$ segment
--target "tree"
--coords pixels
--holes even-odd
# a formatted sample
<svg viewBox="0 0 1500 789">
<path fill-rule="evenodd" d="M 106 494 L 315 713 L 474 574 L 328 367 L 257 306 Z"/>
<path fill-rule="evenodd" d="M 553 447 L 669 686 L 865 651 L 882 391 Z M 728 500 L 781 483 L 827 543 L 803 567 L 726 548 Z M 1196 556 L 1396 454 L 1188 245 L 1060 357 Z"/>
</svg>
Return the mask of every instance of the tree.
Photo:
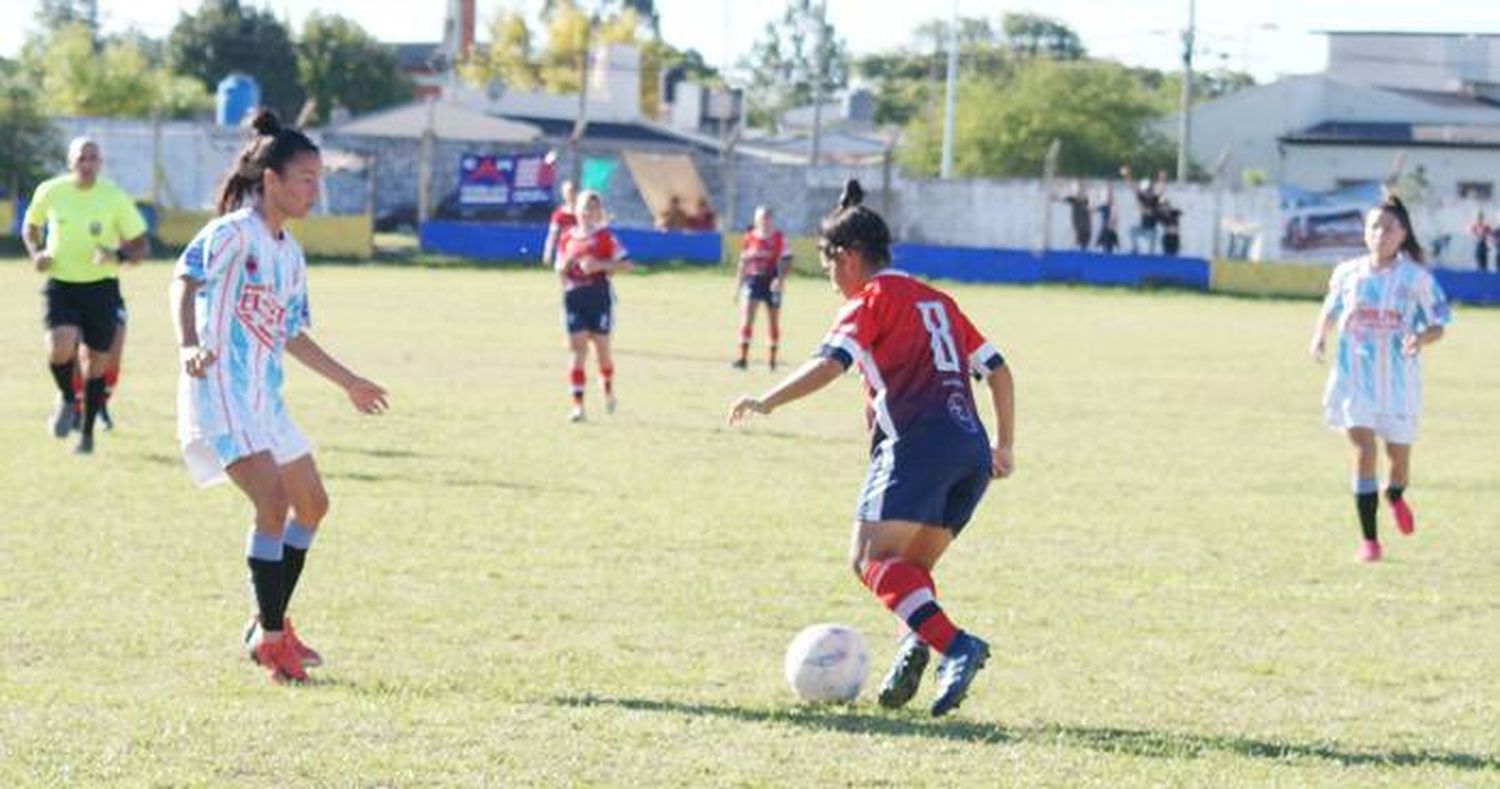
<svg viewBox="0 0 1500 789">
<path fill-rule="evenodd" d="M 161 67 L 154 67 L 132 39 L 121 38 L 102 43 L 97 42 L 91 29 L 81 22 L 55 29 L 47 38 L 35 38 L 27 45 L 26 68 L 41 87 L 40 98 L 43 110 L 49 114 L 108 117 L 148 117 L 159 111 L 166 117 L 185 117 L 208 108 L 212 103 L 204 90 L 193 80 L 179 76 Z"/>
<path fill-rule="evenodd" d="M 780 18 L 767 24 L 748 57 L 742 64 L 750 76 L 747 95 L 751 125 L 774 125 L 782 113 L 794 107 L 810 104 L 819 93 L 827 99 L 848 85 L 848 48 L 813 0 L 788 0 L 788 5 Z M 819 91 L 819 73 L 822 77 Z"/>
<path fill-rule="evenodd" d="M 36 13 L 37 24 L 42 30 L 48 33 L 76 24 L 82 24 L 90 31 L 91 35 L 98 36 L 99 26 L 97 0 L 41 0 Z"/>
<path fill-rule="evenodd" d="M 298 70 L 303 90 L 316 105 L 314 117 L 316 123 L 327 123 L 335 106 L 342 106 L 356 114 L 400 103 L 410 97 L 412 87 L 408 78 L 400 71 L 394 52 L 376 40 L 356 23 L 342 16 L 314 12 L 306 20 L 298 46 Z"/>
<path fill-rule="evenodd" d="M 904 125 L 924 111 L 935 119 L 944 89 L 950 24 L 947 20 L 933 19 L 915 28 L 912 45 L 890 52 L 867 55 L 856 63 L 856 71 L 875 87 L 877 122 Z M 992 79 L 1005 79 L 1014 69 L 1016 60 L 995 27 L 986 18 L 964 17 L 959 20 L 960 73 L 982 74 Z"/>
<path fill-rule="evenodd" d="M 1042 173 L 1046 150 L 1054 138 L 1062 141 L 1058 172 L 1078 176 L 1111 176 L 1125 163 L 1142 172 L 1152 172 L 1174 162 L 1174 150 L 1152 125 L 1160 115 L 1149 94 L 1124 66 L 1110 62 L 1059 63 L 1039 58 L 1020 66 L 1013 77 L 1001 82 L 974 75 L 961 80 L 955 122 L 955 170 L 965 176 L 1032 177 Z M 920 117 L 908 127 L 901 154 L 903 163 L 918 172 L 937 172 L 942 126 Z"/>
<path fill-rule="evenodd" d="M 274 108 L 286 119 L 294 118 L 302 105 L 304 94 L 298 80 L 297 54 L 286 28 L 268 11 L 242 8 L 239 0 L 204 0 L 196 14 L 182 14 L 168 37 L 169 61 L 176 72 L 196 79 L 209 91 L 216 90 L 218 82 L 233 71 L 252 75 L 259 82 L 263 103 Z"/>
<path fill-rule="evenodd" d="M 1010 49 L 1017 54 L 1030 57 L 1046 56 L 1056 60 L 1078 60 L 1084 57 L 1085 51 L 1078 34 L 1064 23 L 1054 18 L 1041 15 L 1025 13 L 1006 13 L 1002 19 L 1003 34 Z"/>
<path fill-rule="evenodd" d="M 660 16 L 654 0 L 596 0 L 592 8 L 583 9 L 587 13 L 602 17 L 630 11 L 635 13 L 637 22 L 645 22 L 653 38 L 660 39 Z M 578 8 L 578 0 L 544 0 L 540 17 L 546 22 L 550 22 L 559 9 L 567 7 Z"/>
<path fill-rule="evenodd" d="M 489 22 L 490 46 L 476 48 L 459 67 L 460 74 L 469 83 L 481 86 L 496 82 L 506 87 L 529 91 L 534 90 L 541 84 L 540 69 L 534 58 L 533 35 L 524 15 L 516 11 L 502 10 Z"/>
<path fill-rule="evenodd" d="M 58 132 L 47 119 L 36 94 L 23 71 L 16 64 L 0 61 L 0 173 L 5 174 L 0 186 L 13 197 L 27 192 L 49 175 L 49 165 L 61 159 L 62 155 L 58 142 Z"/>
</svg>

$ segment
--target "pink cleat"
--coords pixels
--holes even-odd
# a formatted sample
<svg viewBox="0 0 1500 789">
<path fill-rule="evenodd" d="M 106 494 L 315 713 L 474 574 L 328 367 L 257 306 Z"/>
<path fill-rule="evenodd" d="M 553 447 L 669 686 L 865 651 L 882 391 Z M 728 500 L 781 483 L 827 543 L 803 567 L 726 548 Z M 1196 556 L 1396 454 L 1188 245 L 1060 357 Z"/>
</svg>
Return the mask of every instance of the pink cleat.
<svg viewBox="0 0 1500 789">
<path fill-rule="evenodd" d="M 1356 557 L 1359 562 L 1372 563 L 1381 561 L 1382 557 L 1382 548 L 1379 540 L 1364 540 Z"/>
<path fill-rule="evenodd" d="M 1415 530 L 1415 515 L 1404 499 L 1397 499 L 1389 502 L 1390 508 L 1398 531 L 1403 535 L 1410 536 Z"/>
</svg>

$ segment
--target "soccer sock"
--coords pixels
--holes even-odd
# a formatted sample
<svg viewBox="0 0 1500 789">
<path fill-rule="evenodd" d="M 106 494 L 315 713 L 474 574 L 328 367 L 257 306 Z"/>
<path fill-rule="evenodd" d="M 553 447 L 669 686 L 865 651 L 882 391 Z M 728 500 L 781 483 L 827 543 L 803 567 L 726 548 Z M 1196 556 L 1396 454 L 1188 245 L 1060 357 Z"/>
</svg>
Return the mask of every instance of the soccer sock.
<svg viewBox="0 0 1500 789">
<path fill-rule="evenodd" d="M 779 329 L 774 328 L 769 331 L 769 338 L 768 355 L 770 363 L 774 365 L 777 360 L 777 356 L 780 334 Z"/>
<path fill-rule="evenodd" d="M 581 406 L 583 403 L 586 380 L 586 373 L 582 367 L 573 367 L 570 371 L 570 391 L 574 404 Z"/>
<path fill-rule="evenodd" d="M 753 335 L 753 328 L 749 325 L 741 325 L 739 336 L 739 360 L 743 362 L 747 360 L 748 356 L 748 351 Z"/>
<path fill-rule="evenodd" d="M 1405 486 L 1388 485 L 1386 489 L 1386 497 L 1391 502 L 1398 502 L 1402 500 Z"/>
<path fill-rule="evenodd" d="M 865 584 L 887 608 L 899 618 L 927 644 L 945 655 L 959 632 L 936 601 L 930 574 L 920 566 L 896 558 L 880 561 L 869 561 L 862 576 Z"/>
<path fill-rule="evenodd" d="M 278 536 L 262 533 L 252 528 L 247 538 L 246 555 L 262 629 L 271 632 L 280 632 L 283 628 L 284 615 L 287 599 L 283 538 Z"/>
<path fill-rule="evenodd" d="M 286 601 L 282 611 L 289 610 L 290 601 L 295 591 L 303 569 L 307 553 L 316 534 L 315 530 L 305 528 L 295 521 L 288 520 L 283 532 L 283 552 L 285 567 L 285 593 Z"/>
<path fill-rule="evenodd" d="M 92 436 L 96 418 L 105 401 L 105 380 L 101 377 L 88 379 L 85 385 L 85 408 L 82 429 L 83 436 Z"/>
<path fill-rule="evenodd" d="M 603 391 L 607 396 L 613 394 L 613 383 L 614 369 L 612 365 L 607 366 L 600 364 L 599 371 L 602 381 Z"/>
<path fill-rule="evenodd" d="M 108 403 L 118 383 L 120 375 L 120 368 L 117 366 L 111 366 L 106 372 L 104 376 L 105 386 L 105 402 Z"/>
<path fill-rule="evenodd" d="M 1377 539 L 1376 517 L 1379 499 L 1378 490 L 1378 480 L 1371 478 L 1362 478 L 1356 480 L 1354 484 L 1355 501 L 1363 537 L 1366 541 L 1373 541 Z"/>
<path fill-rule="evenodd" d="M 65 400 L 71 403 L 77 400 L 73 383 L 76 364 L 71 360 L 62 364 L 49 365 L 53 377 L 59 391 Z"/>
</svg>

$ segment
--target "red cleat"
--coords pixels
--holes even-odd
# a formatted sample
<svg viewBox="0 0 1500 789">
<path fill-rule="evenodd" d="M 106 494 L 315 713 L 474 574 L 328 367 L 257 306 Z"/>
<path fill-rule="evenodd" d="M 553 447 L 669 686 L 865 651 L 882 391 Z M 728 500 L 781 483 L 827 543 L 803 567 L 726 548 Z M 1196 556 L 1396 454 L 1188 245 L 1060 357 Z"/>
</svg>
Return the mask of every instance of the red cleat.
<svg viewBox="0 0 1500 789">
<path fill-rule="evenodd" d="M 1381 561 L 1382 557 L 1382 547 L 1378 540 L 1365 540 L 1362 543 L 1356 557 L 1358 561 L 1366 563 L 1373 563 Z"/>
<path fill-rule="evenodd" d="M 251 650 L 252 661 L 268 670 L 270 680 L 277 684 L 306 682 L 308 677 L 290 646 L 290 642 L 286 637 L 273 641 L 265 640 L 263 633 Z"/>
<path fill-rule="evenodd" d="M 1390 508 L 1398 531 L 1403 535 L 1411 535 L 1415 530 L 1416 525 L 1414 513 L 1404 499 L 1397 499 L 1389 502 Z"/>
<path fill-rule="evenodd" d="M 297 658 L 301 666 L 305 668 L 313 668 L 322 666 L 323 660 L 318 652 L 302 642 L 296 632 L 290 618 L 285 618 L 284 623 L 284 638 L 289 644 L 289 648 Z"/>
</svg>

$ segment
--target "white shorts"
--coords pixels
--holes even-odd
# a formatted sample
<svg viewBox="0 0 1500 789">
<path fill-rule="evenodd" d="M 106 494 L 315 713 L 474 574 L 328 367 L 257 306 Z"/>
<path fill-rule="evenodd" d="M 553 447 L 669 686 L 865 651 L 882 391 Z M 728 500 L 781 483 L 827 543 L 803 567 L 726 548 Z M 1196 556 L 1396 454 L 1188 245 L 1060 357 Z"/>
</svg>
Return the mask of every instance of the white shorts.
<svg viewBox="0 0 1500 789">
<path fill-rule="evenodd" d="M 309 442 L 284 412 L 260 424 L 249 425 L 234 433 L 204 437 L 183 441 L 182 451 L 190 476 L 199 487 L 206 487 L 227 481 L 224 469 L 238 460 L 260 451 L 269 451 L 277 466 L 285 466 L 311 453 L 312 449 Z"/>
<path fill-rule="evenodd" d="M 1368 428 L 1373 430 L 1378 436 L 1389 444 L 1410 445 L 1414 443 L 1418 430 L 1418 418 L 1416 414 L 1392 414 L 1388 413 L 1376 414 L 1357 412 L 1350 409 L 1335 406 L 1328 408 L 1325 415 L 1328 426 L 1332 429 L 1343 431 L 1353 428 Z"/>
</svg>

